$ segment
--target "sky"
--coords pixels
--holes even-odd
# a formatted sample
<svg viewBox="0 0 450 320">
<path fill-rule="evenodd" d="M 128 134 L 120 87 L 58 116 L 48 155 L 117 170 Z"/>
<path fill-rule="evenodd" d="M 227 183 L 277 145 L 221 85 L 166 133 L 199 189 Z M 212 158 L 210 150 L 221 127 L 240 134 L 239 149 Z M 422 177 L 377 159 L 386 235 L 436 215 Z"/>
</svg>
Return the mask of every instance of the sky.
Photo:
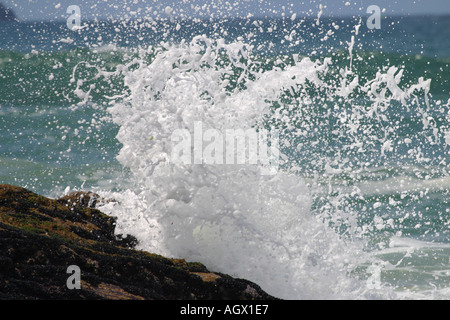
<svg viewBox="0 0 450 320">
<path fill-rule="evenodd" d="M 312 16 L 317 17 L 318 13 L 322 11 L 322 16 L 360 16 L 367 15 L 366 10 L 371 5 L 378 5 L 385 15 L 446 14 L 450 14 L 450 0 L 243 0 L 237 1 L 229 0 L 85 0 L 0 0 L 5 6 L 13 9 L 20 21 L 66 20 L 70 14 L 66 12 L 69 6 L 74 5 L 79 6 L 82 20 L 130 18 L 140 18 L 144 17 L 161 18 L 173 17 L 178 18 L 190 18 L 194 17 L 205 18 L 219 18 L 239 16 L 244 17 L 253 16 L 257 17 L 272 16 L 286 16 L 291 17 L 294 13 L 298 17 Z"/>
</svg>

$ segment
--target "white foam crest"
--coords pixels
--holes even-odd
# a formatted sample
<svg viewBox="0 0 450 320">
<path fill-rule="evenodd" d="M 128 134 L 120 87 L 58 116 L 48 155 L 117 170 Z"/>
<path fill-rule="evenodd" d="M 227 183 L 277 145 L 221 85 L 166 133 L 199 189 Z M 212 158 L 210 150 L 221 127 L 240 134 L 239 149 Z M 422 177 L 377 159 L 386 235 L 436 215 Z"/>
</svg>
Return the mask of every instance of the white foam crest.
<svg viewBox="0 0 450 320">
<path fill-rule="evenodd" d="M 406 176 L 401 176 L 382 180 L 384 181 L 372 181 L 361 183 L 357 186 L 363 195 L 368 196 L 387 194 L 411 193 L 420 191 L 441 190 L 448 190 L 450 186 L 450 177 L 444 177 L 424 180 L 422 179 L 417 179 Z"/>
<path fill-rule="evenodd" d="M 195 124 L 200 122 L 205 130 L 210 128 L 223 132 L 228 129 L 264 128 L 266 115 L 291 129 L 303 130 L 294 126 L 282 107 L 275 110 L 270 106 L 274 102 L 281 102 L 286 93 L 299 94 L 297 107 L 288 106 L 290 112 L 298 112 L 298 119 L 302 119 L 302 108 L 308 108 L 321 99 L 310 96 L 305 89 L 314 88 L 326 92 L 330 99 L 346 99 L 354 92 L 363 91 L 371 104 L 370 108 L 354 103 L 342 130 L 350 130 L 344 135 L 352 137 L 345 148 L 362 147 L 358 130 L 369 136 L 370 143 L 379 142 L 381 155 L 391 151 L 390 141 L 385 134 L 379 138 L 372 124 L 361 127 L 365 119 L 375 116 L 382 122 L 388 120 L 383 113 L 392 99 L 406 104 L 419 91 L 428 92 L 429 82 L 421 79 L 418 84 L 405 89 L 399 87 L 403 72 L 392 66 L 385 73 L 379 72 L 374 79 L 360 85 L 357 73 L 347 84 L 348 73 L 341 70 L 341 79 L 325 81 L 331 61 L 328 57 L 316 62 L 306 58 L 262 71 L 258 66 L 262 61 L 253 61 L 252 47 L 240 41 L 227 44 L 222 40 L 213 40 L 204 36 L 197 36 L 190 42 L 182 41 L 179 45 L 162 44 L 142 51 L 142 57 L 118 68 L 118 73 L 122 73 L 128 93 L 120 102 L 114 102 L 108 110 L 120 128 L 117 138 L 123 145 L 118 157 L 119 161 L 132 172 L 135 187 L 125 192 L 105 194 L 118 200 L 102 206 L 102 210 L 118 218 L 117 232 L 134 234 L 138 239 L 140 248 L 165 255 L 201 262 L 211 269 L 254 281 L 271 294 L 283 298 L 354 298 L 389 297 L 392 292 L 382 286 L 374 287 L 349 275 L 364 262 L 373 261 L 376 270 L 377 259 L 363 251 L 364 243 L 351 237 L 343 239 L 323 221 L 311 213 L 312 197 L 311 190 L 300 176 L 279 170 L 276 175 L 261 175 L 258 165 L 242 164 L 180 164 L 171 157 L 175 144 L 172 139 L 174 130 L 187 130 L 191 135 L 195 133 Z M 329 212 L 330 223 L 347 215 L 346 221 L 356 221 L 351 212 Z M 341 174 L 341 169 L 330 170 L 332 163 L 329 159 L 319 159 L 328 174 Z M 285 155 L 280 154 L 281 161 L 290 161 Z M 345 198 L 338 195 L 334 201 L 338 202 Z"/>
<path fill-rule="evenodd" d="M 114 197 L 118 202 L 106 204 L 102 210 L 118 217 L 118 233 L 132 233 L 138 238 L 142 249 L 204 263 L 211 269 L 255 281 L 271 294 L 284 298 L 340 298 L 365 296 L 366 288 L 347 275 L 358 262 L 358 255 L 355 250 L 363 255 L 360 244 L 343 242 L 336 233 L 310 213 L 311 200 L 310 191 L 301 177 L 284 172 L 273 175 L 261 175 L 257 165 L 182 165 L 171 162 L 172 132 L 176 129 L 187 129 L 192 133 L 194 121 L 201 121 L 206 126 L 221 130 L 232 128 L 246 129 L 259 124 L 269 106 L 267 102 L 278 99 L 282 90 L 307 81 L 322 85 L 318 73 L 326 71 L 328 60 L 322 63 L 304 59 L 284 70 L 276 69 L 251 75 L 247 63 L 241 61 L 249 58 L 252 50 L 240 41 L 228 45 L 221 41 L 213 41 L 203 36 L 195 38 L 192 42 L 158 49 L 152 63 L 139 62 L 139 68 L 124 70 L 126 85 L 131 92 L 123 102 L 114 104 L 109 110 L 120 129 L 117 137 L 123 146 L 118 158 L 123 165 L 130 168 L 134 176 L 136 188 L 127 192 L 105 195 Z M 225 89 L 233 75 L 237 83 L 234 89 Z M 243 84 L 246 90 L 238 89 Z"/>
</svg>

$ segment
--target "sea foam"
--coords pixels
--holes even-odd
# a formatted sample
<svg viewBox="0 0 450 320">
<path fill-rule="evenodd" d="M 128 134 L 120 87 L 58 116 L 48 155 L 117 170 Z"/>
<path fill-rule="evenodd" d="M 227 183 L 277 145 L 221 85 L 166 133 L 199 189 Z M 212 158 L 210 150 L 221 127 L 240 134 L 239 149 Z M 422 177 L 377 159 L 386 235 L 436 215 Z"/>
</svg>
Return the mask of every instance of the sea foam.
<svg viewBox="0 0 450 320">
<path fill-rule="evenodd" d="M 328 215 L 312 214 L 314 184 L 307 183 L 298 170 L 298 162 L 294 161 L 285 152 L 293 136 L 281 134 L 280 167 L 275 175 L 262 175 L 256 164 L 185 164 L 172 161 L 173 131 L 181 128 L 194 134 L 194 123 L 201 122 L 203 126 L 223 132 L 227 129 L 274 128 L 298 137 L 305 128 L 293 123 L 289 112 L 298 111 L 297 116 L 319 101 L 320 95 L 324 93 L 331 99 L 348 99 L 356 91 L 365 93 L 369 105 L 354 104 L 352 114 L 343 113 L 343 134 L 355 137 L 344 146 L 350 150 L 361 148 L 359 129 L 378 143 L 378 153 L 390 152 L 389 144 L 374 133 L 377 129 L 361 122 L 367 118 L 383 118 L 388 102 L 395 100 L 406 105 L 416 92 L 428 90 L 429 82 L 422 80 L 406 89 L 398 87 L 403 72 L 393 67 L 377 74 L 374 79 L 362 83 L 357 74 L 342 69 L 340 79 L 327 80 L 332 59 L 295 58 L 270 69 L 261 68 L 261 62 L 252 53 L 252 46 L 238 40 L 231 43 L 199 35 L 189 42 L 183 41 L 179 44 L 166 44 L 141 50 L 142 57 L 118 68 L 128 92 L 123 99 L 112 98 L 108 109 L 114 122 L 120 126 L 117 138 L 123 145 L 118 157 L 122 165 L 130 169 L 133 179 L 125 192 L 104 192 L 104 196 L 117 200 L 101 205 L 100 209 L 118 218 L 117 232 L 134 234 L 139 240 L 139 248 L 169 256 L 202 262 L 210 269 L 255 281 L 271 294 L 283 298 L 294 299 L 307 298 L 318 299 L 390 297 L 393 293 L 390 289 L 372 281 L 379 273 L 379 268 L 367 267 L 368 277 L 357 277 L 359 267 L 366 262 L 373 266 L 381 265 L 376 257 L 364 251 L 365 240 L 356 236 L 360 227 L 349 224 L 347 235 L 341 234 L 329 225 L 339 220 L 355 221 L 355 212 L 329 211 Z M 338 174 L 346 170 L 336 169 L 336 161 L 309 159 L 322 166 L 323 172 Z M 290 92 L 296 97 L 294 109 L 283 101 Z"/>
</svg>

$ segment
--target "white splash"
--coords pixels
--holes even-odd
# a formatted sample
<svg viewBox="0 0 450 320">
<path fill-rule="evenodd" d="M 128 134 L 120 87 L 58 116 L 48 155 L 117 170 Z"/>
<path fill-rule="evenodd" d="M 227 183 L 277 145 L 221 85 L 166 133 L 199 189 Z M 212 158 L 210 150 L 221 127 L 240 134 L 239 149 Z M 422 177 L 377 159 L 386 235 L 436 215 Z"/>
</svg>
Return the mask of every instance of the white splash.
<svg viewBox="0 0 450 320">
<path fill-rule="evenodd" d="M 105 192 L 104 197 L 112 197 L 117 201 L 101 205 L 101 210 L 118 218 L 117 232 L 134 234 L 138 239 L 140 249 L 204 263 L 208 268 L 254 281 L 269 293 L 282 298 L 295 299 L 323 299 L 388 297 L 392 294 L 388 288 L 371 286 L 351 275 L 357 266 L 370 258 L 363 250 L 364 242 L 354 239 L 344 239 L 318 217 L 311 213 L 312 190 L 300 176 L 285 170 L 271 176 L 262 176 L 256 165 L 185 165 L 171 161 L 172 144 L 171 133 L 177 129 L 186 129 L 193 133 L 195 122 L 201 121 L 204 126 L 218 130 L 229 128 L 247 129 L 264 125 L 265 117 L 269 116 L 289 126 L 290 119 L 280 110 L 271 113 L 271 102 L 279 100 L 286 90 L 299 90 L 307 85 L 325 89 L 333 97 L 346 97 L 356 90 L 363 90 L 372 102 L 372 115 L 379 115 L 385 102 L 394 99 L 401 101 L 410 97 L 417 90 L 426 88 L 426 81 L 403 91 L 397 86 L 402 74 L 391 68 L 385 73 L 379 73 L 374 80 L 359 85 L 357 75 L 348 85 L 342 80 L 340 86 L 334 86 L 323 80 L 332 62 L 328 57 L 320 62 L 305 58 L 279 68 L 256 72 L 252 64 L 252 48 L 241 41 L 227 44 L 222 40 L 213 40 L 201 35 L 186 43 L 150 48 L 142 53 L 155 55 L 151 62 L 141 59 L 119 68 L 129 93 L 122 101 L 113 101 L 108 110 L 120 128 L 117 139 L 124 145 L 118 156 L 119 161 L 133 173 L 134 186 L 123 192 Z M 354 114 L 346 120 L 349 130 L 361 120 L 356 118 L 363 106 L 355 106 Z M 386 140 L 381 151 L 385 153 L 391 150 L 391 145 Z M 379 87 L 387 87 L 392 93 L 380 92 Z M 298 107 L 302 108 L 307 96 L 303 96 Z M 324 167 L 331 168 L 328 162 Z"/>
</svg>

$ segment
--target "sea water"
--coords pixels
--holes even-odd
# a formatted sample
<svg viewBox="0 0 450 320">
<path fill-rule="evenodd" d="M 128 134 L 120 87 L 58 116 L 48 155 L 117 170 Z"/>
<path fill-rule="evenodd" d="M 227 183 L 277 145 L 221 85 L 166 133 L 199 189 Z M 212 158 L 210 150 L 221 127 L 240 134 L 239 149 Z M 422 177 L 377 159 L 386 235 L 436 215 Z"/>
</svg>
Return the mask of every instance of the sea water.
<svg viewBox="0 0 450 320">
<path fill-rule="evenodd" d="M 22 186 L 53 198 L 74 190 L 92 190 L 109 200 L 98 204 L 100 210 L 118 218 L 116 232 L 136 235 L 139 249 L 206 264 L 209 269 L 254 281 L 272 295 L 288 299 L 448 299 L 450 295 L 450 147 L 449 40 L 449 16 L 384 18 L 382 29 L 369 29 L 362 18 L 329 18 L 309 17 L 226 19 L 151 19 L 89 22 L 76 31 L 69 30 L 65 22 L 7 23 L 0 24 L 0 182 Z M 222 141 L 229 130 L 264 132 L 277 139 L 258 140 L 260 149 L 278 151 L 269 171 L 262 171 L 262 163 L 224 161 L 228 145 Z M 174 149 L 187 142 L 189 155 L 184 162 L 176 161 Z M 215 161 L 205 161 L 207 154 Z"/>
</svg>

